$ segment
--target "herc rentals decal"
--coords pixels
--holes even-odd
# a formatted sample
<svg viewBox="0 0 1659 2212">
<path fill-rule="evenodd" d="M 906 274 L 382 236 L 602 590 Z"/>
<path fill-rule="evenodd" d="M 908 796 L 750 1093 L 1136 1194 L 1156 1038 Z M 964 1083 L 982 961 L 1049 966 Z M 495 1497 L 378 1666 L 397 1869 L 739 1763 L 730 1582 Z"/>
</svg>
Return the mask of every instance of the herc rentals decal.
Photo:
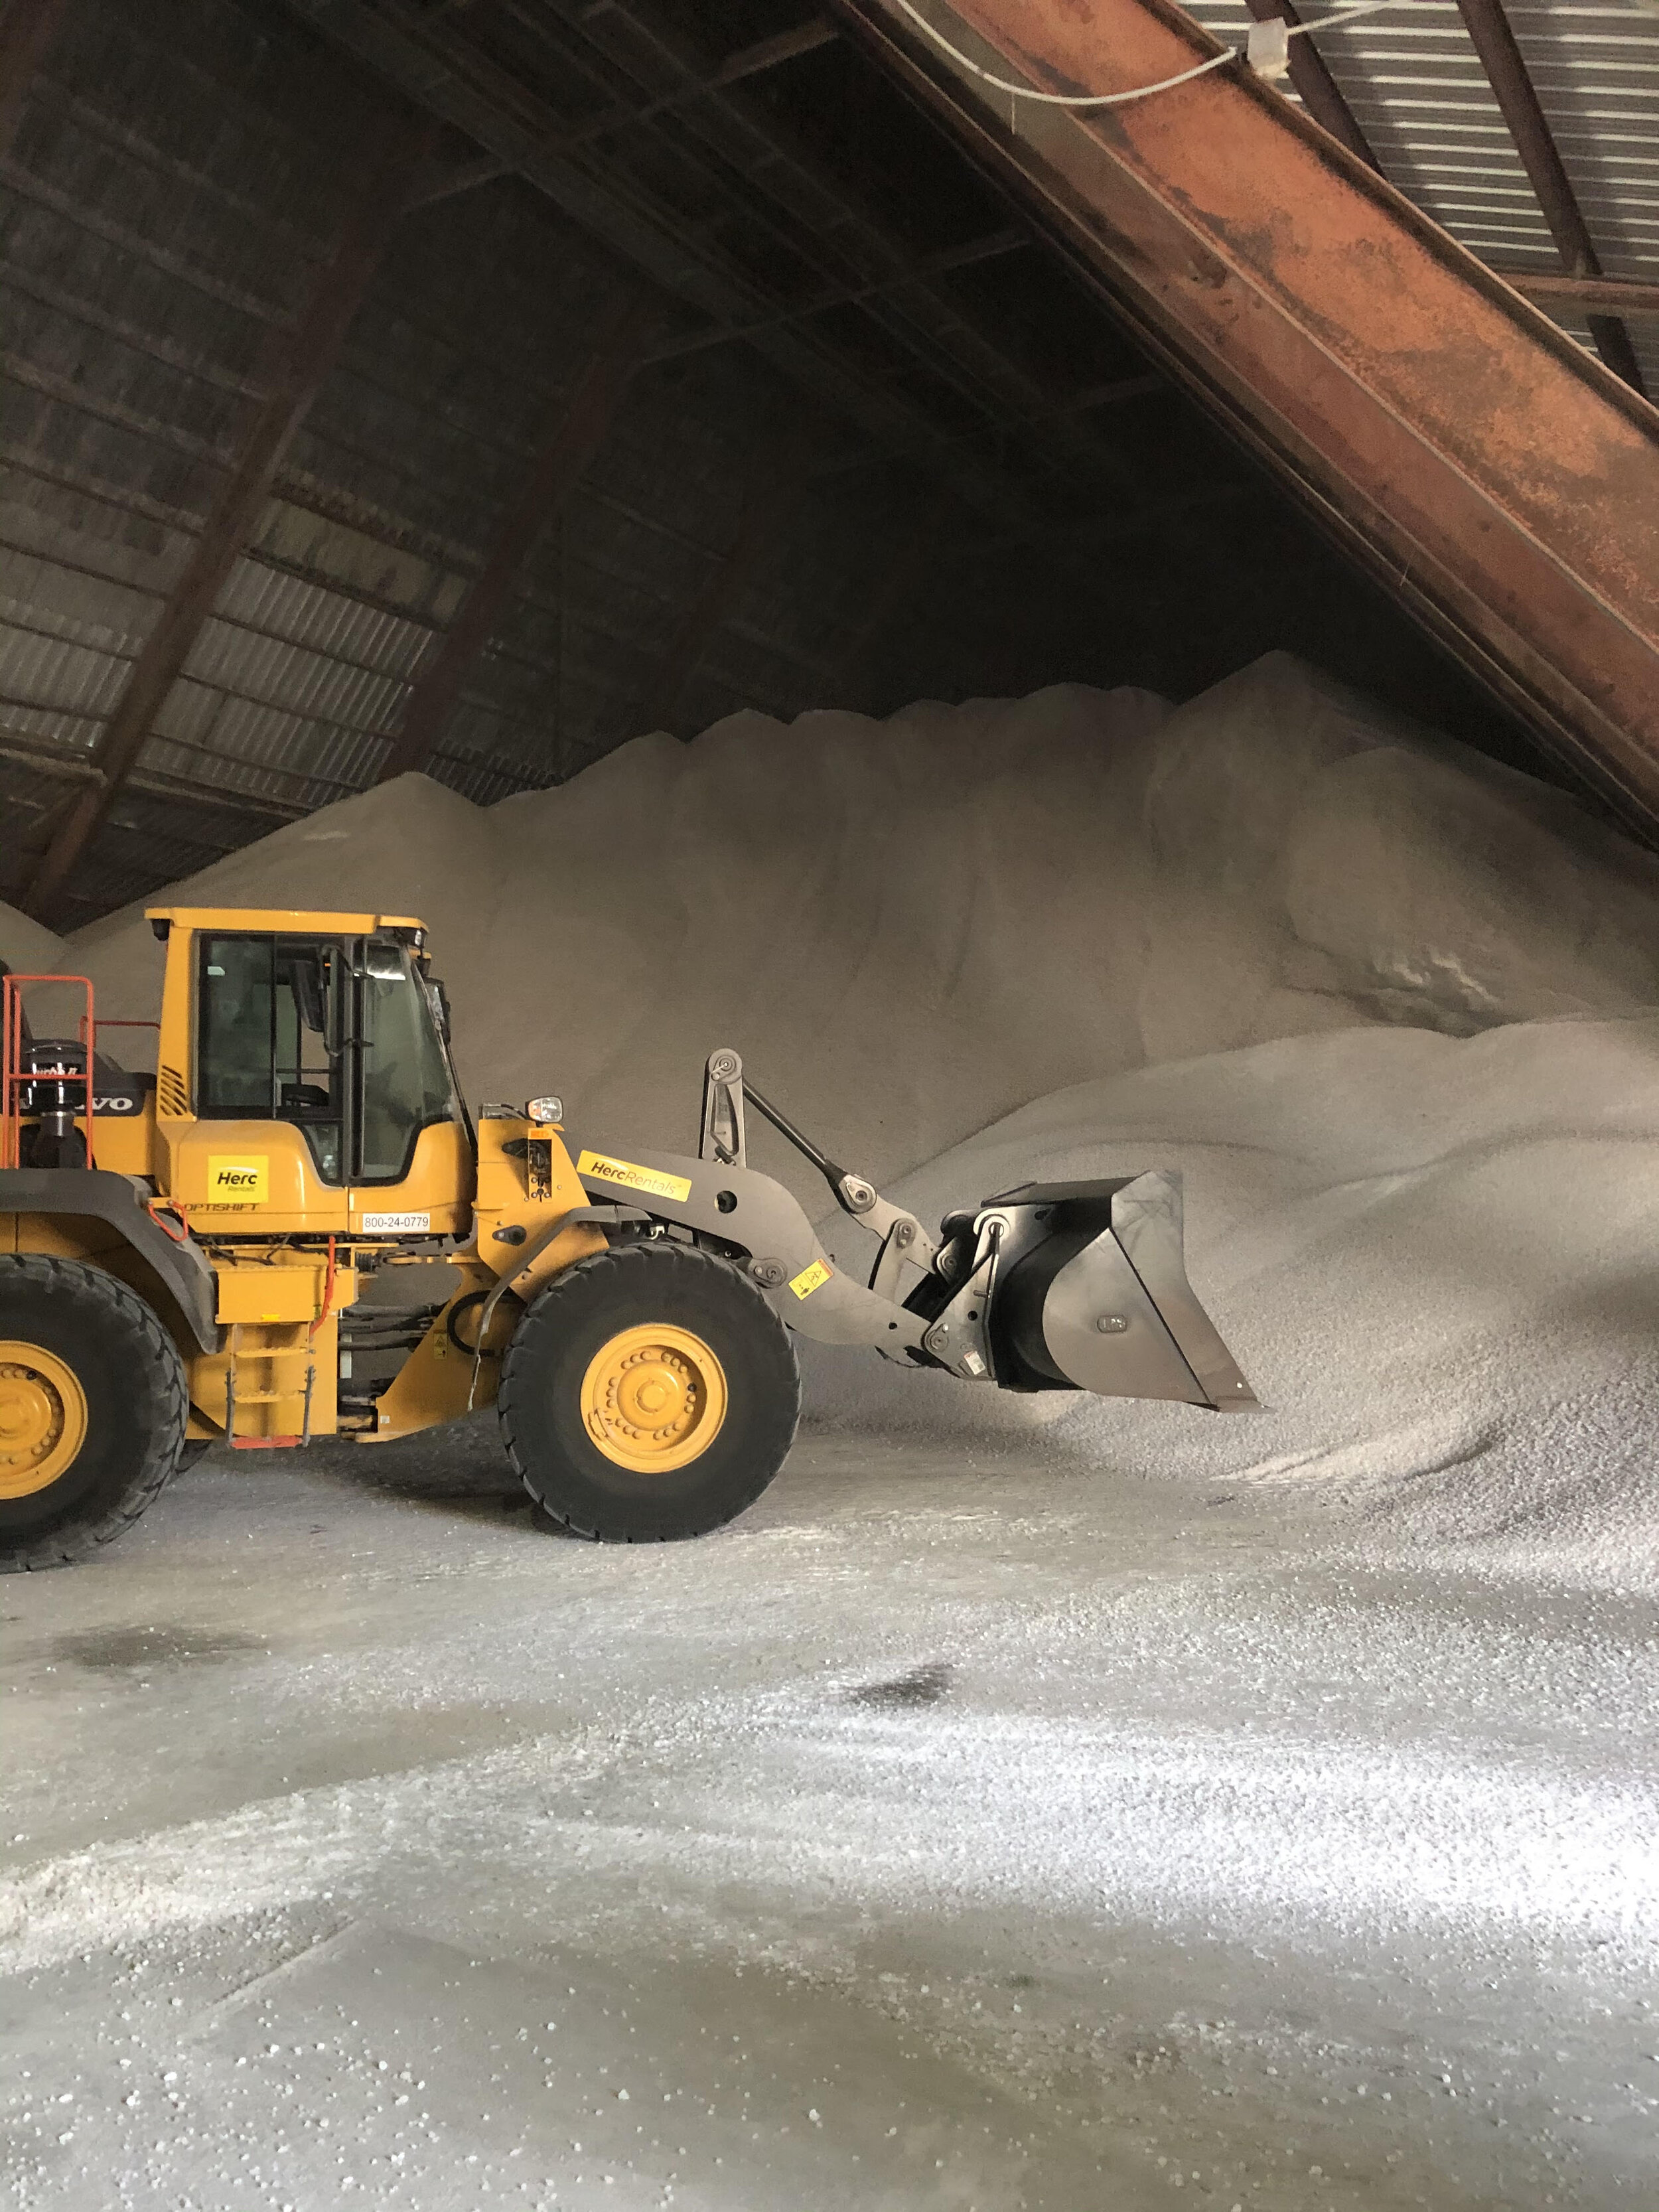
<svg viewBox="0 0 1659 2212">
<path fill-rule="evenodd" d="M 690 1197 L 691 1181 L 586 1150 L 582 1151 L 577 1163 L 577 1175 L 617 1184 L 640 1194 L 684 1203 Z"/>
<path fill-rule="evenodd" d="M 251 1204 L 264 1202 L 269 1197 L 269 1156 L 210 1155 L 208 1160 L 207 1187 L 208 1200 L 211 1203 Z"/>
</svg>

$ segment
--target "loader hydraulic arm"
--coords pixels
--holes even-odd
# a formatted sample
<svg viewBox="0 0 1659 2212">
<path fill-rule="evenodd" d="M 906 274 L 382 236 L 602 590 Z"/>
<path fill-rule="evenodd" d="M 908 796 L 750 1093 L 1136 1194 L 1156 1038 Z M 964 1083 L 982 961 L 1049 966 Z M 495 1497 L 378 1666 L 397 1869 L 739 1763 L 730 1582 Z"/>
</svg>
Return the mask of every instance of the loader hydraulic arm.
<svg viewBox="0 0 1659 2212">
<path fill-rule="evenodd" d="M 817 1147 L 782 1112 L 745 1082 L 741 1058 L 735 1051 L 726 1048 L 710 1055 L 706 1069 L 700 1157 L 736 1165 L 744 1165 L 744 1103 L 751 1104 L 826 1180 L 839 1206 L 877 1236 L 880 1245 L 868 1286 L 878 1295 L 897 1304 L 902 1269 L 907 1262 L 926 1273 L 936 1259 L 937 1248 L 916 1217 L 886 1200 L 866 1179 L 842 1169 Z"/>
<path fill-rule="evenodd" d="M 1021 1186 L 946 1216 L 938 1244 L 913 1214 L 884 1200 L 870 1182 L 842 1168 L 744 1080 L 740 1055 L 722 1048 L 706 1063 L 700 1163 L 713 1164 L 736 1184 L 716 1197 L 720 1213 L 698 1218 L 695 1176 L 677 1186 L 684 1196 L 661 1212 L 737 1241 L 752 1254 L 789 1249 L 788 1264 L 756 1256 L 749 1266 L 790 1327 L 826 1342 L 866 1342 L 890 1357 L 1013 1389 L 1082 1389 L 1100 1395 L 1170 1399 L 1229 1411 L 1255 1405 L 1255 1396 L 1187 1280 L 1183 1265 L 1181 1177 L 1160 1170 L 1091 1182 Z M 744 1105 L 752 1105 L 826 1180 L 839 1206 L 881 1240 L 867 1290 L 834 1275 L 797 1201 L 779 1185 L 746 1169 Z M 661 1158 L 641 1168 L 603 1162 L 600 1181 L 628 1173 L 665 1188 Z M 901 1280 L 907 1264 L 917 1271 L 911 1287 Z"/>
</svg>

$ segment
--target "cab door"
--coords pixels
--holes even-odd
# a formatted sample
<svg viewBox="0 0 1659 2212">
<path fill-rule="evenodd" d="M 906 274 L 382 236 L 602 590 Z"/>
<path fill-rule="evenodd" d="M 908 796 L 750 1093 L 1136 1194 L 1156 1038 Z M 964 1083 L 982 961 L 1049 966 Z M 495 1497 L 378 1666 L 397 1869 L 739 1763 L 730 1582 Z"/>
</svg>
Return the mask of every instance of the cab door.
<svg viewBox="0 0 1659 2212">
<path fill-rule="evenodd" d="M 207 1236 L 334 1234 L 348 1227 L 348 1176 L 350 1152 L 350 1068 L 344 1036 L 349 964 L 343 939 L 261 932 L 203 931 L 195 935 L 193 1117 L 163 1125 L 170 1158 L 170 1194 Z"/>
<path fill-rule="evenodd" d="M 470 1228 L 474 1184 L 473 1146 L 449 1062 L 441 994 L 412 946 L 394 937 L 371 937 L 355 950 L 355 1087 L 350 1119 L 355 1140 L 349 1201 L 349 1227 L 366 1237 L 423 1237 L 463 1234 Z"/>
</svg>

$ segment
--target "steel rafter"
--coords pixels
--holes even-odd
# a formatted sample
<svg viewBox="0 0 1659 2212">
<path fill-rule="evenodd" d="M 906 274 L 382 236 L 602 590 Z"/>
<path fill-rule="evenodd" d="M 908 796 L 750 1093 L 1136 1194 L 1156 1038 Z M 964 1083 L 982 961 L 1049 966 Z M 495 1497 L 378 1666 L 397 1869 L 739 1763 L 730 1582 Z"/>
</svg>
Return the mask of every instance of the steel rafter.
<svg viewBox="0 0 1659 2212">
<path fill-rule="evenodd" d="M 747 581 L 807 494 L 808 480 L 804 472 L 807 441 L 793 434 L 762 449 L 752 469 L 740 519 L 731 544 L 683 617 L 660 659 L 635 716 L 634 727 L 642 732 L 668 726 L 679 699 L 717 631 L 730 616 Z"/>
<path fill-rule="evenodd" d="M 1594 313 L 1598 310 L 1621 319 L 1659 319 L 1659 283 L 1633 279 L 1570 275 L 1499 267 L 1497 272 L 1524 297 L 1557 312 L 1577 307 Z"/>
<path fill-rule="evenodd" d="M 488 53 L 397 0 L 371 10 L 362 0 L 290 0 L 295 5 L 539 187 L 642 270 L 711 319 L 714 329 L 688 335 L 688 350 L 735 332 L 886 450 L 942 470 L 951 448 L 955 495 L 1006 521 L 1022 514 L 1036 536 L 1047 524 L 1030 501 L 1030 471 L 1016 477 L 988 458 L 963 462 L 959 430 L 911 395 L 871 384 L 829 343 L 817 342 L 781 304 L 612 159 L 579 158 L 562 150 L 576 126 L 544 107 L 505 58 Z M 854 295 L 888 338 L 914 354 L 994 431 L 1020 434 L 1036 462 L 1071 485 L 1094 476 L 1115 498 L 1141 491 L 1135 469 L 988 337 L 971 328 L 931 257 L 909 252 L 767 117 L 738 106 L 705 61 L 616 0 L 603 16 L 631 26 L 674 79 L 658 127 L 672 129 L 675 156 L 702 164 L 708 185 L 751 222 L 764 226 L 799 260 Z M 594 40 L 599 15 L 578 23 L 548 6 L 504 0 L 507 16 L 538 41 L 542 58 L 618 111 L 638 114 L 654 90 Z M 749 178 L 719 133 L 738 131 L 754 146 L 763 185 Z M 746 310 L 716 305 L 715 286 L 738 288 Z M 785 178 L 794 179 L 795 211 L 779 197 Z M 823 309 L 822 296 L 798 304 L 806 320 Z M 799 215 L 803 195 L 813 196 L 814 219 Z M 901 433 L 891 417 L 902 407 L 910 422 Z"/>
<path fill-rule="evenodd" d="M 509 166 L 577 223 L 672 298 L 720 327 L 763 321 L 777 303 L 750 280 L 723 266 L 706 244 L 673 233 L 658 209 L 612 175 L 599 179 L 574 159 L 553 151 L 564 125 L 522 86 L 472 51 L 457 32 L 396 0 L 374 7 L 366 0 L 289 0 L 295 10 L 418 102 Z M 766 324 L 745 341 L 793 384 L 854 427 L 878 449 L 939 470 L 963 503 L 1040 535 L 1046 519 L 1020 477 L 976 455 L 964 455 L 950 428 L 910 396 L 874 384 L 813 335 L 789 325 Z"/>
<path fill-rule="evenodd" d="M 619 106 L 568 131 L 559 145 L 567 153 L 599 138 L 607 137 L 648 122 L 666 109 L 712 90 L 763 74 L 833 40 L 839 33 L 830 20 L 818 17 L 730 56 L 712 76 L 638 107 Z M 510 173 L 510 165 L 492 156 L 448 166 L 416 190 L 410 205 L 422 206 L 458 195 Z"/>
<path fill-rule="evenodd" d="M 36 916 L 47 913 L 137 761 L 155 718 L 258 522 L 285 453 L 336 357 L 403 210 L 407 193 L 429 150 L 434 131 L 388 125 L 377 154 L 359 163 L 357 190 L 339 239 L 296 325 L 273 332 L 269 358 L 254 380 L 267 394 L 255 412 L 176 585 L 133 665 L 100 740 L 93 763 L 99 773 L 56 830 L 29 881 L 22 904 Z"/>
<path fill-rule="evenodd" d="M 1083 425 L 1051 412 L 1052 392 L 1011 357 L 996 337 L 981 329 L 924 258 L 892 234 L 850 186 L 774 118 L 720 88 L 714 90 L 678 124 L 682 140 L 693 137 L 715 161 L 732 161 L 719 137 L 722 125 L 759 148 L 764 165 L 761 204 L 744 204 L 751 219 L 771 222 L 771 205 L 782 206 L 786 181 L 811 204 L 803 236 L 801 211 L 778 234 L 798 255 L 815 260 L 821 274 L 834 275 L 831 255 L 864 287 L 878 325 L 951 383 L 992 421 L 1046 425 L 1048 450 L 1070 477 L 1081 470 L 1103 477 L 1117 493 L 1140 489 L 1136 474 L 1118 452 Z M 622 23 L 687 85 L 702 84 L 701 57 L 635 0 L 611 0 L 581 26 L 583 34 L 615 66 L 622 66 L 599 37 L 607 28 Z M 550 15 L 568 29 L 575 27 L 545 0 L 505 0 L 516 19 L 535 29 Z"/>
<path fill-rule="evenodd" d="M 9 151 L 31 84 L 51 46 L 64 10 L 65 0 L 13 0 L 0 20 L 0 157 Z"/>
<path fill-rule="evenodd" d="M 1215 69 L 1171 92 L 1097 114 L 1009 100 L 922 36 L 891 0 L 842 0 L 848 20 L 922 102 L 945 114 L 972 153 L 1025 198 L 1157 356 L 1302 495 L 1316 520 L 1649 835 L 1659 819 L 1659 414 L 1317 125 L 1244 70 Z M 1167 0 L 1093 0 L 1088 11 L 1062 11 L 1041 0 L 927 0 L 930 19 L 958 51 L 990 73 L 1064 97 L 1153 84 L 1218 54 L 1220 44 Z"/>
<path fill-rule="evenodd" d="M 1500 0 L 1457 0 L 1460 11 L 1569 276 L 1595 279 L 1602 276 L 1601 261 L 1519 46 Z M 1586 317 L 1596 349 L 1607 366 L 1638 392 L 1644 390 L 1640 368 L 1627 331 L 1618 318 L 1591 310 Z"/>
<path fill-rule="evenodd" d="M 601 319 L 587 362 L 556 414 L 552 426 L 526 475 L 520 493 L 502 519 L 489 552 L 440 644 L 415 679 L 377 782 L 428 766 L 459 696 L 466 668 L 486 645 L 530 549 L 563 507 L 600 446 L 631 380 L 654 312 L 650 305 L 623 295 Z"/>
<path fill-rule="evenodd" d="M 1310 37 L 1303 36 L 1289 45 L 1289 78 L 1292 88 L 1315 120 L 1358 158 L 1381 174 L 1382 168 L 1350 105 Z M 1258 22 L 1281 20 L 1294 28 L 1304 21 L 1293 0 L 1246 0 L 1251 15 Z"/>
</svg>

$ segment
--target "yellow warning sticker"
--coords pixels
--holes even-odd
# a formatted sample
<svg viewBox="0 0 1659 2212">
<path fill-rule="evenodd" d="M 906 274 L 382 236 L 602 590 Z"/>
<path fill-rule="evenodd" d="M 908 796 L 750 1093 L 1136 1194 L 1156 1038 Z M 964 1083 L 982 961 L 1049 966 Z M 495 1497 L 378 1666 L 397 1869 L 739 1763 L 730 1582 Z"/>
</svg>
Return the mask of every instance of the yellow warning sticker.
<svg viewBox="0 0 1659 2212">
<path fill-rule="evenodd" d="M 831 1270 L 823 1261 L 816 1261 L 790 1281 L 789 1287 L 798 1299 L 805 1300 L 831 1278 Z"/>
<path fill-rule="evenodd" d="M 692 1186 L 690 1180 L 586 1150 L 580 1152 L 577 1164 L 577 1174 L 618 1185 L 640 1194 L 683 1202 L 689 1199 Z"/>
<path fill-rule="evenodd" d="M 209 1202 L 250 1204 L 265 1202 L 270 1196 L 269 1156 L 210 1155 L 208 1160 L 207 1184 Z"/>
</svg>

